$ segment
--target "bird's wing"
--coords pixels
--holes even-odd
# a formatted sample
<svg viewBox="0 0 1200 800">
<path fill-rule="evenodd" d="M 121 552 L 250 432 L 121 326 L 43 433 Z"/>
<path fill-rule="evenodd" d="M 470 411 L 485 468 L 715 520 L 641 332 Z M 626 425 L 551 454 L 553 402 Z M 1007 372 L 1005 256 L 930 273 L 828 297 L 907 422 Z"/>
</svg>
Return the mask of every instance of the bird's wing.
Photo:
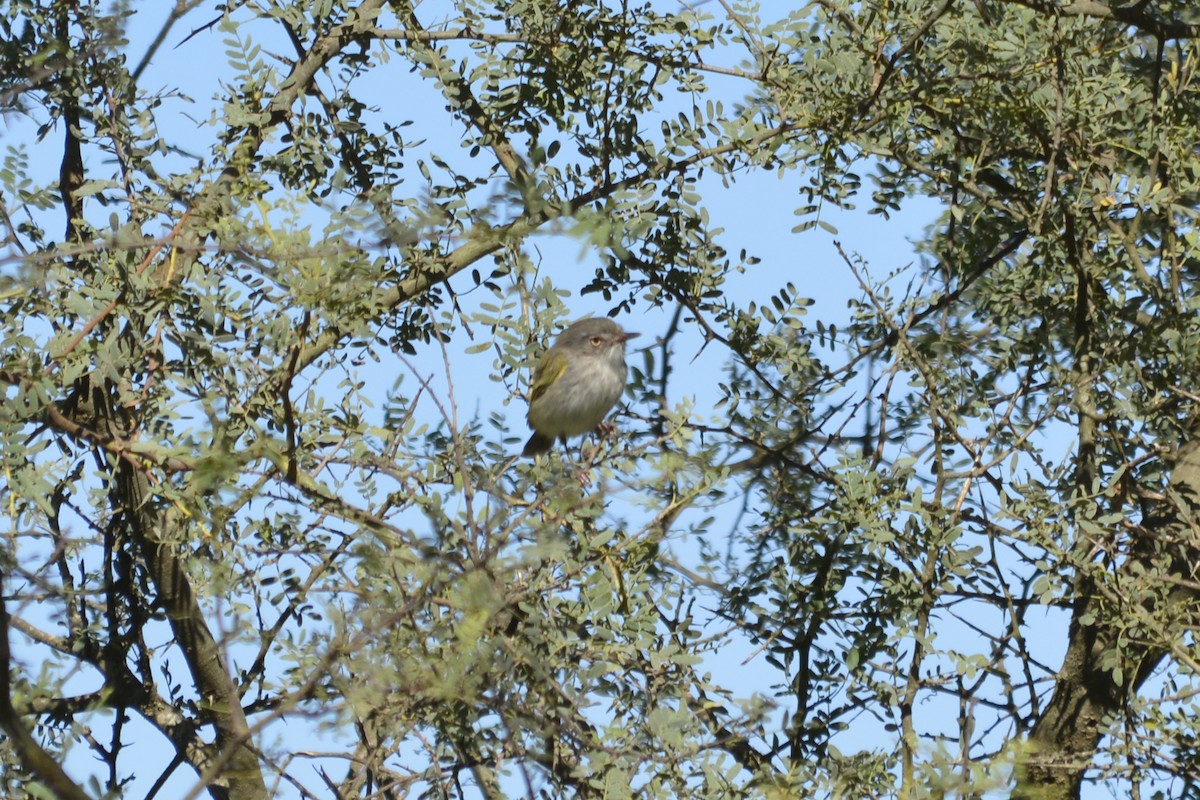
<svg viewBox="0 0 1200 800">
<path fill-rule="evenodd" d="M 542 359 L 535 370 L 533 383 L 530 398 L 530 404 L 535 401 L 566 372 L 569 365 L 569 360 L 558 352 Z"/>
</svg>

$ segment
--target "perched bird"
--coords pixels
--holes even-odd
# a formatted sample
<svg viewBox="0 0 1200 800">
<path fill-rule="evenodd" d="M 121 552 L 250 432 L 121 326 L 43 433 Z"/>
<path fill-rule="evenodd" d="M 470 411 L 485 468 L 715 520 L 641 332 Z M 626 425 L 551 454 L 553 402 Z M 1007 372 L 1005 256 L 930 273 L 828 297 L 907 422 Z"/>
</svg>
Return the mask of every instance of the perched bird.
<svg viewBox="0 0 1200 800">
<path fill-rule="evenodd" d="M 621 396 L 626 384 L 627 370 L 624 358 L 626 342 L 640 334 L 624 331 L 618 324 L 607 318 L 589 318 L 574 322 L 560 334 L 553 345 L 542 356 L 535 369 L 530 393 L 527 420 L 534 432 L 525 445 L 522 455 L 531 456 L 549 451 L 555 440 L 585 434 L 597 428 Z"/>
</svg>

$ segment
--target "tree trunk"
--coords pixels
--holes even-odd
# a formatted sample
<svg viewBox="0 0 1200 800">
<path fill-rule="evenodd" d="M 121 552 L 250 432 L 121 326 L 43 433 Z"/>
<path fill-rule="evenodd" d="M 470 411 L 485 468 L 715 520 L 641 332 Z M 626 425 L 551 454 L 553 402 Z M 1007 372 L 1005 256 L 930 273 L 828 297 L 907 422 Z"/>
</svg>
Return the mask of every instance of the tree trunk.
<svg viewBox="0 0 1200 800">
<path fill-rule="evenodd" d="M 175 535 L 169 513 L 153 498 L 147 474 L 128 460 L 109 457 L 116 478 L 111 485 L 112 504 L 127 527 L 136 554 L 141 557 L 189 670 L 210 722 L 216 729 L 215 746 L 202 762 L 190 762 L 208 784 L 209 793 L 218 800 L 254 800 L 268 796 L 238 690 L 225 663 L 221 646 L 209 630 L 179 554 L 185 539 Z M 126 437 L 108 386 L 98 385 L 95 377 L 80 380 L 77 412 L 89 417 L 94 429 L 107 436 Z"/>
<path fill-rule="evenodd" d="M 1031 753 L 1018 772 L 1014 800 L 1072 800 L 1079 797 L 1085 771 L 1090 767 L 1106 720 L 1121 710 L 1129 693 L 1136 692 L 1166 655 L 1166 647 L 1126 637 L 1118 662 L 1122 667 L 1119 678 L 1104 666 L 1123 622 L 1113 616 L 1111 602 L 1107 611 L 1093 579 L 1085 576 L 1078 587 L 1064 663 L 1058 674 L 1053 697 L 1030 732 Z M 1194 439 L 1180 447 L 1170 481 L 1172 496 L 1161 505 L 1160 512 L 1147 519 L 1132 556 L 1116 568 L 1131 581 L 1144 581 L 1161 569 L 1164 555 L 1169 555 L 1169 573 L 1183 582 L 1195 585 L 1196 550 L 1191 545 L 1200 495 L 1200 440 Z M 1177 584 L 1168 594 L 1145 601 L 1142 606 L 1153 619 L 1163 621 L 1168 614 L 1196 616 L 1200 594 L 1188 586 Z"/>
</svg>

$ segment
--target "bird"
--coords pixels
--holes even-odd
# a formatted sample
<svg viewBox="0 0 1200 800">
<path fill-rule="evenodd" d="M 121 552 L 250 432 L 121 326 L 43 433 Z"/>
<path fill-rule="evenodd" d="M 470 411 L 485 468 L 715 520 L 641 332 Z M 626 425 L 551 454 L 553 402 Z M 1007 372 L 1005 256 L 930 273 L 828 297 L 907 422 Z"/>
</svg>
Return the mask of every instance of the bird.
<svg viewBox="0 0 1200 800">
<path fill-rule="evenodd" d="M 534 370 L 526 419 L 533 433 L 525 445 L 522 456 L 534 456 L 548 452 L 558 438 L 565 443 L 569 437 L 586 434 L 598 428 L 623 393 L 628 375 L 624 357 L 627 342 L 640 334 L 626 331 L 613 320 L 605 318 L 585 318 L 569 325 L 541 357 Z"/>
</svg>

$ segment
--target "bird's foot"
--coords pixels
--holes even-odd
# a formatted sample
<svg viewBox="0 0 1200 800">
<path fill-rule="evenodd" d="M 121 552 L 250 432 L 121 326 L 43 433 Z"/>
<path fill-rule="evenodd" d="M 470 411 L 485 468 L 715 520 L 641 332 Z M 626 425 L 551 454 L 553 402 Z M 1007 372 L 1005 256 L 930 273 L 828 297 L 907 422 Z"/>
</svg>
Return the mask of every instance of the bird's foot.
<svg viewBox="0 0 1200 800">
<path fill-rule="evenodd" d="M 584 466 L 577 470 L 576 475 L 580 488 L 583 489 L 589 488 L 593 483 L 592 471 L 590 466 Z"/>
</svg>

